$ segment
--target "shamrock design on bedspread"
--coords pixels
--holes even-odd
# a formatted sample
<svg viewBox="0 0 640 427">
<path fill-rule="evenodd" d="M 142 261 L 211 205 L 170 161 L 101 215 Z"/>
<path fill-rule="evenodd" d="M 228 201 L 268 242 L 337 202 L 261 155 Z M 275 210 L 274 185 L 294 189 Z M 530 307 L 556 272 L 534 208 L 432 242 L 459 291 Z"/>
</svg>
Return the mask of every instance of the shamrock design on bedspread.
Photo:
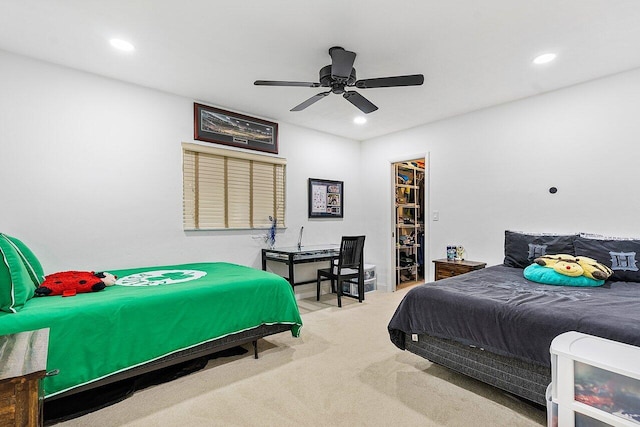
<svg viewBox="0 0 640 427">
<path fill-rule="evenodd" d="M 115 284 L 123 286 L 153 286 L 174 284 L 198 279 L 205 276 L 207 273 L 203 271 L 195 270 L 156 270 L 132 274 L 118 279 Z"/>
</svg>

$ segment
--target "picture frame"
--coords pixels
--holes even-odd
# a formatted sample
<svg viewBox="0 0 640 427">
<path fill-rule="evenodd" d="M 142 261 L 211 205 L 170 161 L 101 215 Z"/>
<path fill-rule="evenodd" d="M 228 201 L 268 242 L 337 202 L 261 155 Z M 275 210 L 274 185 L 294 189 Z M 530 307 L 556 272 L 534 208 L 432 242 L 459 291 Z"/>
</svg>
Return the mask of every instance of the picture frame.
<svg viewBox="0 0 640 427">
<path fill-rule="evenodd" d="M 343 218 L 344 212 L 344 200 L 343 189 L 344 185 L 343 181 L 338 181 L 322 179 L 309 178 L 308 183 L 308 218 Z"/>
<path fill-rule="evenodd" d="M 278 124 L 276 123 L 252 117 L 197 103 L 194 103 L 194 139 L 207 142 L 278 154 Z"/>
</svg>

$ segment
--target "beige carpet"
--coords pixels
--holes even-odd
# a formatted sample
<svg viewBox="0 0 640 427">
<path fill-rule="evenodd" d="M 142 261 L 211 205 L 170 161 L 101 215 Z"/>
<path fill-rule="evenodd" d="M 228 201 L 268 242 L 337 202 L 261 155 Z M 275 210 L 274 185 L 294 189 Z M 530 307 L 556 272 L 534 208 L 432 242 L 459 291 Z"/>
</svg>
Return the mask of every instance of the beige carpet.
<svg viewBox="0 0 640 427">
<path fill-rule="evenodd" d="M 344 298 L 342 310 L 337 308 L 335 296 L 326 295 L 317 303 L 315 299 L 299 301 L 304 324 L 300 339 L 284 333 L 259 341 L 260 358 L 256 361 L 251 354 L 213 360 L 205 369 L 174 381 L 140 391 L 122 402 L 56 426 L 393 426 L 545 426 L 545 412 L 511 397 L 494 388 L 432 364 L 418 356 L 398 350 L 389 340 L 386 328 L 389 320 L 407 289 L 392 293 L 370 292 L 362 304 L 348 298 Z"/>
</svg>

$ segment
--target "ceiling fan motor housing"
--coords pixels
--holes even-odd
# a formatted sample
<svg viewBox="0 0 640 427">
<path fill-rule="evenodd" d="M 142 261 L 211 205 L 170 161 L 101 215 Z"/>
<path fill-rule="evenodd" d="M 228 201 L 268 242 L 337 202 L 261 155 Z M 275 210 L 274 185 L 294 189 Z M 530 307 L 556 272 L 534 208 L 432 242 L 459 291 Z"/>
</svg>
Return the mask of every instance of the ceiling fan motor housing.
<svg viewBox="0 0 640 427">
<path fill-rule="evenodd" d="M 346 80 L 332 77 L 332 65 L 327 65 L 320 69 L 319 74 L 319 80 L 322 87 L 328 87 L 332 88 L 332 93 L 340 94 L 344 92 L 345 86 L 353 86 L 357 80 L 356 76 L 356 72 L 355 68 L 352 68 L 349 78 Z"/>
</svg>

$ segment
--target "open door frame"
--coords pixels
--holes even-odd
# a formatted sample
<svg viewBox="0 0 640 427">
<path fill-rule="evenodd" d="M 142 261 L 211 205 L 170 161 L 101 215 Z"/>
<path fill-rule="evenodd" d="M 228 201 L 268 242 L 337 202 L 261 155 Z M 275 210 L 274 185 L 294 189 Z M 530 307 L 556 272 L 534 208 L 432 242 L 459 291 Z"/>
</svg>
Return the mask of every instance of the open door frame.
<svg viewBox="0 0 640 427">
<path fill-rule="evenodd" d="M 424 159 L 425 165 L 425 182 L 423 190 L 424 192 L 423 198 L 425 206 L 423 206 L 424 214 L 424 227 L 425 237 L 423 251 L 424 266 L 423 273 L 425 282 L 430 277 L 431 261 L 429 254 L 430 242 L 430 190 L 430 178 L 429 180 L 430 171 L 429 152 L 412 155 L 405 155 L 395 158 L 389 159 L 389 168 L 391 188 L 389 189 L 392 193 L 390 210 L 391 214 L 389 227 L 390 227 L 388 246 L 390 248 L 389 257 L 389 265 L 387 279 L 387 283 L 391 284 L 390 289 L 395 292 L 397 288 L 396 277 L 396 239 L 395 234 L 396 230 L 395 217 L 396 219 L 395 194 L 395 184 L 396 180 L 394 164 L 419 159 Z"/>
</svg>

